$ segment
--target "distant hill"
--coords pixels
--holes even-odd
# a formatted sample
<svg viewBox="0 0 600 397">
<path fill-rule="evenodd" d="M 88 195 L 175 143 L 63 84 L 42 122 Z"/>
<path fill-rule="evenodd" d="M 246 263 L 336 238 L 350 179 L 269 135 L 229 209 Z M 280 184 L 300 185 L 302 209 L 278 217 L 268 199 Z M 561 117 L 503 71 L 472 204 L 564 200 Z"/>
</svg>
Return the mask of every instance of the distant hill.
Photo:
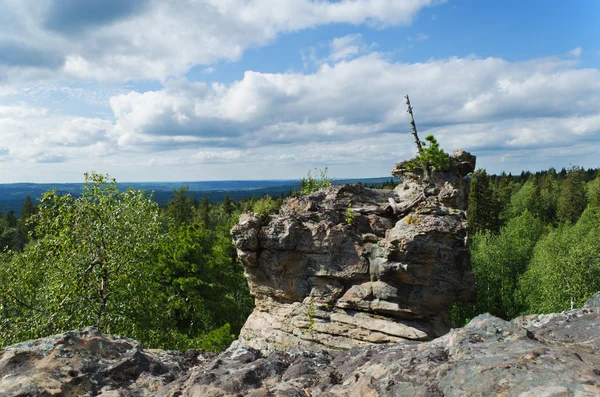
<svg viewBox="0 0 600 397">
<path fill-rule="evenodd" d="M 254 197 L 261 197 L 267 194 L 272 196 L 287 195 L 300 187 L 300 180 L 241 180 L 239 181 L 206 181 L 184 182 L 137 182 L 119 183 L 119 187 L 123 189 L 130 187 L 139 190 L 153 191 L 155 200 L 162 205 L 166 205 L 172 196 L 172 191 L 189 185 L 188 194 L 200 200 L 205 195 L 213 202 L 221 202 L 227 193 L 231 199 L 236 200 Z M 64 194 L 79 195 L 82 183 L 47 184 L 43 183 L 14 183 L 12 184 L 0 184 L 0 207 L 3 214 L 11 210 L 15 211 L 17 216 L 20 216 L 21 207 L 27 195 L 35 199 L 41 197 L 44 192 L 54 189 Z M 333 184 L 354 184 L 359 182 L 363 184 L 376 185 L 389 181 L 393 177 L 380 177 L 376 178 L 333 179 Z"/>
</svg>

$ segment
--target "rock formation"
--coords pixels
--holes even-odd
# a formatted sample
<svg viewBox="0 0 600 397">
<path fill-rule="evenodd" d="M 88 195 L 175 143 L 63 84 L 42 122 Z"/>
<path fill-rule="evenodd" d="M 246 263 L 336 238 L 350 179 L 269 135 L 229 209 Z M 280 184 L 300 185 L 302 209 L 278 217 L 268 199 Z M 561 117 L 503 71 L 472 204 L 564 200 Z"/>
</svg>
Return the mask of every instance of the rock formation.
<svg viewBox="0 0 600 397">
<path fill-rule="evenodd" d="M 71 332 L 39 340 L 19 344 L 0 351 L 0 397 L 96 396 L 111 397 L 155 396 L 160 397 L 256 397 L 279 396 L 302 397 L 392 396 L 396 397 L 527 396 L 599 396 L 600 389 L 600 298 L 596 297 L 580 309 L 554 314 L 524 316 L 509 322 L 489 315 L 477 316 L 465 328 L 451 330 L 448 334 L 432 341 L 373 345 L 344 350 L 296 350 L 278 351 L 266 356 L 254 349 L 241 346 L 238 340 L 221 355 L 141 350 L 136 341 L 103 335 L 92 329 Z"/>
<path fill-rule="evenodd" d="M 300 349 L 349 348 L 376 343 L 429 340 L 447 333 L 451 327 L 444 311 L 452 302 L 469 300 L 474 297 L 474 283 L 467 249 L 467 226 L 465 214 L 468 192 L 468 179 L 464 177 L 475 168 L 475 158 L 463 151 L 452 154 L 450 172 L 432 172 L 430 180 L 424 181 L 421 175 L 408 172 L 400 164 L 392 173 L 402 179 L 394 191 L 371 189 L 360 186 L 333 186 L 307 196 L 287 199 L 278 214 L 270 216 L 242 215 L 232 234 L 257 306 L 241 331 L 240 343 L 265 353 L 292 348 Z"/>
</svg>

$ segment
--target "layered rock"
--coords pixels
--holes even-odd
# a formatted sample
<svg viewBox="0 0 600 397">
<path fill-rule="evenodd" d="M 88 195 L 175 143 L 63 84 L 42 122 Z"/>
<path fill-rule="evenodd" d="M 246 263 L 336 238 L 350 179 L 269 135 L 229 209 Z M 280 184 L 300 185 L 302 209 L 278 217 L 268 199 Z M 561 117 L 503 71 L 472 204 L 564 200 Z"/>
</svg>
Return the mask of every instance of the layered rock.
<svg viewBox="0 0 600 397">
<path fill-rule="evenodd" d="M 600 396 L 600 310 L 597 298 L 581 309 L 560 313 L 520 317 L 510 322 L 488 315 L 477 316 L 464 328 L 451 330 L 448 334 L 432 341 L 367 346 L 344 350 L 303 351 L 290 349 L 265 356 L 255 349 L 243 347 L 238 340 L 226 351 L 217 356 L 195 352 L 179 353 L 140 349 L 136 341 L 103 335 L 93 330 L 75 331 L 40 340 L 19 344 L 0 351 L 0 397 L 95 396 L 114 397 L 145 396 L 168 397 L 219 397 L 314 396 L 331 397 L 364 396 L 424 397 L 503 396 Z"/>
<path fill-rule="evenodd" d="M 251 214 L 243 214 L 231 233 L 257 306 L 240 333 L 240 344 L 266 353 L 287 348 L 315 349 L 328 348 L 351 348 L 370 344 L 432 339 L 448 332 L 450 325 L 444 311 L 452 302 L 469 300 L 474 297 L 474 282 L 468 256 L 466 215 L 468 179 L 464 176 L 474 168 L 474 158 L 463 151 L 452 155 L 452 170 L 444 173 L 434 172 L 426 182 L 420 175 L 403 171 L 401 164 L 393 173 L 403 180 L 394 191 L 371 189 L 360 186 L 333 186 L 307 196 L 287 199 L 277 215 L 262 217 Z"/>
</svg>

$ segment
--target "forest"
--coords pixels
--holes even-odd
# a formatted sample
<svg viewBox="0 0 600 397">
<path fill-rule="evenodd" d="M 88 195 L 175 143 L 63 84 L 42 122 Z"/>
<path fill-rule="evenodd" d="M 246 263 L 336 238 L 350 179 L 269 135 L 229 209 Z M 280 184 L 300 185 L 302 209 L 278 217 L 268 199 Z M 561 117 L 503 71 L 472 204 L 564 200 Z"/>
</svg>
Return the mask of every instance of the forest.
<svg viewBox="0 0 600 397">
<path fill-rule="evenodd" d="M 0 346 L 94 324 L 105 332 L 139 339 L 145 346 L 182 350 L 192 348 L 208 351 L 220 351 L 234 340 L 254 305 L 231 240 L 230 229 L 244 210 L 266 215 L 277 210 L 284 196 L 255 198 L 235 201 L 226 196 L 222 202 L 210 202 L 207 196 L 198 200 L 188 194 L 186 187 L 174 190 L 167 205 L 161 206 L 145 191 L 132 189 L 120 190 L 115 180 L 105 175 L 86 174 L 81 194 L 76 196 L 48 191 L 37 201 L 26 197 L 19 219 L 12 210 L 0 216 Z M 558 172 L 554 169 L 533 173 L 490 175 L 480 169 L 471 175 L 468 215 L 472 264 L 478 291 L 476 303 L 455 304 L 448 311 L 455 326 L 462 326 L 477 314 L 487 312 L 506 319 L 523 314 L 561 311 L 579 306 L 600 288 L 600 177 L 597 170 L 572 167 Z M 324 171 L 303 179 L 298 194 L 308 193 L 331 183 Z M 383 188 L 393 188 L 393 183 L 385 182 Z"/>
<path fill-rule="evenodd" d="M 597 169 L 584 169 L 574 166 L 559 172 L 552 168 L 546 171 L 533 173 L 523 172 L 518 176 L 506 175 L 488 175 L 485 170 L 477 170 L 472 176 L 469 195 L 468 220 L 469 224 L 471 260 L 477 286 L 477 301 L 473 304 L 457 304 L 450 308 L 454 326 L 462 326 L 475 315 L 487 312 L 505 319 L 510 319 L 522 314 L 558 312 L 579 307 L 596 292 L 600 290 L 600 176 Z"/>
</svg>

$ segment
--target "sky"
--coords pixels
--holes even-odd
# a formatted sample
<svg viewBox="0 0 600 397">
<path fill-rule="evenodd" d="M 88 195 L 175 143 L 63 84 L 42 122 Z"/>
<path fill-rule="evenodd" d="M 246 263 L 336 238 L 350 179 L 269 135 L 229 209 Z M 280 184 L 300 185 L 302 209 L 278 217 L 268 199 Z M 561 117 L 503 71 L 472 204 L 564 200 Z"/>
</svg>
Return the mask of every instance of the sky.
<svg viewBox="0 0 600 397">
<path fill-rule="evenodd" d="M 434 133 L 444 151 L 465 150 L 477 155 L 477 166 L 493 173 L 577 166 L 600 168 L 600 1 L 510 0 L 497 1 L 449 0 L 0 0 L 0 182 L 82 182 L 84 172 L 94 171 L 111 175 L 119 181 L 181 181 L 302 178 L 310 169 L 327 167 L 332 178 L 387 176 L 395 164 L 416 154 L 404 97 L 409 94 L 420 138 Z"/>
</svg>

